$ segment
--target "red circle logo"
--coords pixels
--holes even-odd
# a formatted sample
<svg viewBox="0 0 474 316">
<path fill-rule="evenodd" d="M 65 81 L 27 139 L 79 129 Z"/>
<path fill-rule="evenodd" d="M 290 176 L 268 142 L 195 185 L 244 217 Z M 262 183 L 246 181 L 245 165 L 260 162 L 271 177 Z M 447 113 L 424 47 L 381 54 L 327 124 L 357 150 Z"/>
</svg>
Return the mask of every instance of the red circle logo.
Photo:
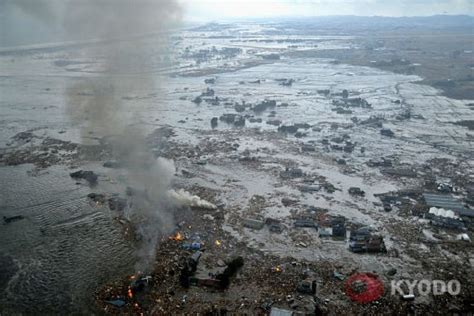
<svg viewBox="0 0 474 316">
<path fill-rule="evenodd" d="M 356 302 L 361 303 L 368 303 L 374 301 L 378 299 L 383 295 L 384 291 L 384 285 L 378 276 L 372 273 L 357 273 L 348 278 L 345 282 L 345 291 L 346 295 Z"/>
</svg>

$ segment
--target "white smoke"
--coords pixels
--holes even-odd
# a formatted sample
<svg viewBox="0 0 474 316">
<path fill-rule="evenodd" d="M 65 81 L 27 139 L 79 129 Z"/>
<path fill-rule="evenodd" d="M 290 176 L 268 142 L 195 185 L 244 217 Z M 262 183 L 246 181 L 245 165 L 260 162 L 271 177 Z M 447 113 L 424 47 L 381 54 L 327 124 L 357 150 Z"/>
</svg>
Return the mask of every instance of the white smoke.
<svg viewBox="0 0 474 316">
<path fill-rule="evenodd" d="M 168 193 L 169 198 L 177 204 L 181 206 L 186 206 L 206 209 L 213 210 L 217 209 L 217 206 L 203 199 L 196 195 L 192 195 L 192 194 L 182 189 L 178 190 L 179 191 L 173 190 L 169 190 Z"/>
</svg>

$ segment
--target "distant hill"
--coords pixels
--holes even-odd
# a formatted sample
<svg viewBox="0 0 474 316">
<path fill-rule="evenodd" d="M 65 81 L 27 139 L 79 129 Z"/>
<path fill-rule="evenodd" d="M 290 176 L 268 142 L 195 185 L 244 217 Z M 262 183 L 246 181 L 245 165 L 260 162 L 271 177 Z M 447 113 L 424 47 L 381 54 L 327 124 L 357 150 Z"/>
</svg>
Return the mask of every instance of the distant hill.
<svg viewBox="0 0 474 316">
<path fill-rule="evenodd" d="M 299 29 L 312 29 L 316 28 L 321 29 L 345 29 L 355 31 L 360 31 L 365 30 L 372 31 L 392 29 L 416 28 L 425 29 L 453 29 L 457 30 L 461 29 L 474 31 L 474 17 L 467 15 L 433 15 L 435 16 L 411 17 L 394 17 L 372 16 L 328 16 L 314 17 L 286 18 L 260 19 L 259 22 L 269 22 L 274 23 L 280 26 L 284 26 Z"/>
</svg>

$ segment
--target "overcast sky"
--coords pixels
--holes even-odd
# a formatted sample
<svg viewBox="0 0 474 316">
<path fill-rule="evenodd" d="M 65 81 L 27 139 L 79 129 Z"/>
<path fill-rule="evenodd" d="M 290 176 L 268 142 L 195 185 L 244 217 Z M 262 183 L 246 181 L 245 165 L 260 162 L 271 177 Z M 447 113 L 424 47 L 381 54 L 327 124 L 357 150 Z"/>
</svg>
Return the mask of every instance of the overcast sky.
<svg viewBox="0 0 474 316">
<path fill-rule="evenodd" d="M 247 17 L 303 16 L 342 15 L 353 15 L 370 16 L 374 15 L 387 16 L 423 16 L 439 14 L 463 14 L 474 15 L 474 0 L 181 0 L 186 13 L 186 18 L 194 20 L 206 20 Z"/>
</svg>

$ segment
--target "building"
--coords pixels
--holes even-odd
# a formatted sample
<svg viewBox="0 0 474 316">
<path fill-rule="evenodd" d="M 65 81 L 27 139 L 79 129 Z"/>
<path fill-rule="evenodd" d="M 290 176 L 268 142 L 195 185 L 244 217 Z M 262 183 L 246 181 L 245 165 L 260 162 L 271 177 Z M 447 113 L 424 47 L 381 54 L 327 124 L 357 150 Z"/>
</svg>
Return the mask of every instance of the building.
<svg viewBox="0 0 474 316">
<path fill-rule="evenodd" d="M 293 312 L 289 310 L 273 307 L 271 309 L 270 316 L 292 316 L 293 314 Z"/>
<path fill-rule="evenodd" d="M 442 194 L 424 193 L 423 196 L 426 203 L 429 207 L 433 207 L 442 208 L 446 210 L 451 210 L 461 216 L 474 217 L 474 210 L 466 208 L 461 204 L 461 202 L 450 195 Z"/>
</svg>

